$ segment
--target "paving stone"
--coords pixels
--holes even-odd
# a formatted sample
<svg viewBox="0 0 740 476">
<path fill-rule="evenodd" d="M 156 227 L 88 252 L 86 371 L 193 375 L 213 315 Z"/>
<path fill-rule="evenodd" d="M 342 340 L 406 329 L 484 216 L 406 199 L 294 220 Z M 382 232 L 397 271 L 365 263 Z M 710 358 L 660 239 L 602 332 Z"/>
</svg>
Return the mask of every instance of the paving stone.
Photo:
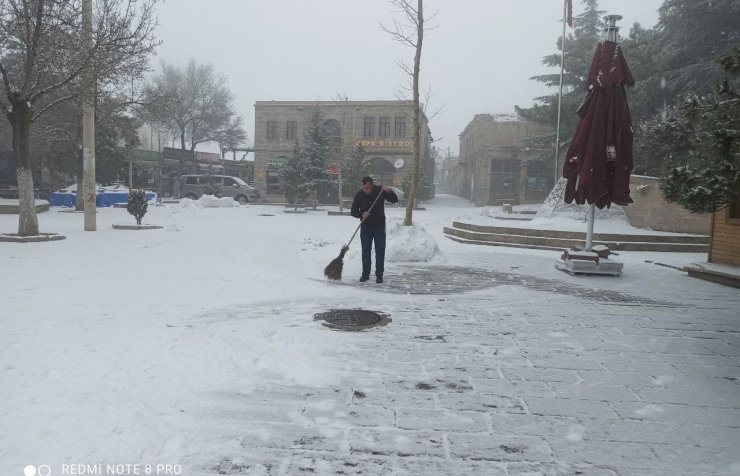
<svg viewBox="0 0 740 476">
<path fill-rule="evenodd" d="M 509 413 L 526 413 L 522 404 L 521 399 L 495 395 L 489 395 L 473 393 L 455 394 L 444 393 L 437 396 L 438 401 L 441 408 L 452 410 L 473 411 L 491 413 L 498 413 L 502 412 Z"/>
<path fill-rule="evenodd" d="M 650 446 L 638 443 L 610 442 L 606 444 L 602 442 L 584 441 L 548 440 L 556 460 L 566 460 L 572 464 L 580 464 L 597 465 L 607 467 L 632 468 L 643 469 L 647 468 L 655 470 L 661 467 L 661 462 L 653 452 Z M 661 470 L 657 470 L 658 474 L 662 474 Z"/>
<path fill-rule="evenodd" d="M 687 424 L 714 424 L 726 427 L 740 427 L 740 413 L 732 409 L 721 409 L 664 403 L 628 402 L 611 402 L 610 404 L 623 419 L 665 422 L 665 423 L 680 422 Z"/>
<path fill-rule="evenodd" d="M 695 378 L 682 381 L 670 381 L 661 387 L 644 387 L 636 386 L 631 388 L 646 402 L 684 404 L 698 406 L 706 406 L 730 408 L 740 408 L 740 387 L 737 383 L 721 379 L 711 379 Z"/>
<path fill-rule="evenodd" d="M 577 432 L 582 436 L 587 429 L 581 425 L 580 420 L 575 418 L 533 415 L 529 414 L 492 414 L 490 417 L 493 430 L 493 433 L 502 436 L 536 436 L 540 437 L 549 436 L 562 438 L 566 438 L 572 433 Z"/>
<path fill-rule="evenodd" d="M 436 407 L 435 393 L 423 391 L 406 392 L 392 391 L 373 389 L 366 389 L 363 387 L 354 388 L 352 399 L 352 403 L 356 405 L 372 406 L 391 409 L 406 408 L 426 408 L 431 409 Z"/>
<path fill-rule="evenodd" d="M 566 382 L 575 383 L 580 380 L 578 375 L 574 370 L 556 369 L 530 368 L 501 368 L 506 379 L 514 381 L 518 380 L 548 382 Z"/>
<path fill-rule="evenodd" d="M 434 377 L 427 378 L 419 377 L 418 379 L 412 380 L 388 380 L 386 385 L 388 389 L 411 390 L 422 392 L 426 391 L 439 392 L 456 393 L 473 392 L 472 384 L 468 380 L 462 379 L 446 379 Z"/>
<path fill-rule="evenodd" d="M 555 397 L 555 393 L 545 382 L 525 381 L 510 381 L 498 379 L 487 379 L 478 378 L 470 380 L 477 394 L 505 396 L 513 398 L 522 398 L 526 396 Z"/>
<path fill-rule="evenodd" d="M 558 398 L 604 401 L 640 401 L 640 397 L 628 387 L 620 385 L 611 385 L 589 384 L 578 383 L 574 384 L 556 382 L 548 384 L 554 391 Z"/>
<path fill-rule="evenodd" d="M 583 419 L 581 423 L 586 431 L 583 439 L 594 440 L 653 444 L 651 443 L 685 445 L 691 440 L 684 425 L 651 421 L 623 420 L 589 420 Z"/>
<path fill-rule="evenodd" d="M 393 410 L 375 407 L 370 407 L 359 405 L 346 405 L 328 410 L 320 410 L 308 408 L 302 412 L 301 416 L 307 419 L 313 424 L 342 428 L 370 426 L 385 426 L 389 427 L 393 425 L 395 417 Z"/>
<path fill-rule="evenodd" d="M 595 371 L 589 370 L 578 370 L 577 373 L 581 378 L 580 383 L 588 385 L 610 385 L 645 386 L 647 387 L 656 385 L 655 381 L 655 377 L 646 373 L 628 372 Z"/>
<path fill-rule="evenodd" d="M 666 468 L 680 468 L 684 474 L 733 474 L 729 471 L 734 464 L 736 469 L 740 469 L 740 458 L 736 452 L 715 452 L 709 451 L 705 448 L 698 448 L 690 446 L 672 445 L 652 445 L 651 447 Z"/>
<path fill-rule="evenodd" d="M 446 409 L 430 410 L 398 409 L 397 414 L 397 424 L 398 428 L 410 430 L 415 430 L 428 429 L 446 431 L 485 431 L 490 429 L 485 415 L 475 412 L 450 411 Z"/>
<path fill-rule="evenodd" d="M 552 399 L 526 396 L 524 399 L 529 412 L 536 415 L 543 415 L 562 416 L 580 418 L 594 418 L 603 419 L 618 418 L 617 414 L 608 404 L 598 401 L 556 398 Z"/>
<path fill-rule="evenodd" d="M 530 437 L 506 437 L 490 434 L 470 434 L 454 433 L 449 435 L 450 452 L 453 457 L 468 458 L 478 460 L 501 461 L 529 461 L 546 462 L 551 460 L 550 452 L 547 445 L 542 439 Z"/>
<path fill-rule="evenodd" d="M 424 431 L 389 430 L 354 429 L 349 431 L 347 438 L 347 442 L 351 453 L 381 456 L 395 455 L 400 456 L 435 456 L 444 457 L 446 453 L 444 446 L 444 434 L 440 432 Z"/>
</svg>

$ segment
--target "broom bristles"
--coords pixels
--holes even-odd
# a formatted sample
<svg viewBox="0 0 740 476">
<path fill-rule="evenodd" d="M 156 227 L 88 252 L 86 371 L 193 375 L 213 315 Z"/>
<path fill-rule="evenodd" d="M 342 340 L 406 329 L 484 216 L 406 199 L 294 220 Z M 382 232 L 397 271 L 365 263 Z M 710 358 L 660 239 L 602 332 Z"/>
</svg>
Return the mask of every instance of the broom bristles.
<svg viewBox="0 0 740 476">
<path fill-rule="evenodd" d="M 343 258 L 345 254 L 349 248 L 346 246 L 344 246 L 341 251 L 339 256 L 330 262 L 325 268 L 324 273 L 327 279 L 332 280 L 341 280 L 343 267 Z"/>
<path fill-rule="evenodd" d="M 341 280 L 342 274 L 343 265 L 343 261 L 342 257 L 337 257 L 329 263 L 325 269 L 324 273 L 327 279 L 332 280 Z"/>
</svg>

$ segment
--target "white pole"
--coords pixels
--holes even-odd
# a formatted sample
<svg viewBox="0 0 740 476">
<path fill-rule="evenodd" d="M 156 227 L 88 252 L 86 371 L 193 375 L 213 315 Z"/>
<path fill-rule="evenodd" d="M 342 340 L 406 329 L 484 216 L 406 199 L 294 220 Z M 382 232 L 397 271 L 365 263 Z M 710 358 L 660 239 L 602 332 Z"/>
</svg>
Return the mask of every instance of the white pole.
<svg viewBox="0 0 740 476">
<path fill-rule="evenodd" d="M 595 204 L 590 204 L 588 214 L 587 235 L 586 240 L 585 251 L 592 251 L 593 233 L 595 218 Z"/>
<path fill-rule="evenodd" d="M 85 76 L 85 92 L 83 96 L 82 124 L 83 128 L 83 186 L 84 208 L 84 231 L 96 231 L 96 190 L 95 163 L 94 109 L 95 93 L 95 82 L 92 58 L 88 58 L 89 64 L 86 69 Z M 83 48 L 89 54 L 92 50 L 93 45 L 92 38 L 92 0 L 84 0 L 83 7 Z"/>
<path fill-rule="evenodd" d="M 561 42 L 561 58 L 559 82 L 559 90 L 557 116 L 554 161 L 554 187 L 560 177 L 558 163 L 561 120 L 561 111 L 563 91 L 564 62 L 564 58 L 566 35 L 567 11 L 567 1 L 563 1 L 563 24 Z"/>
</svg>

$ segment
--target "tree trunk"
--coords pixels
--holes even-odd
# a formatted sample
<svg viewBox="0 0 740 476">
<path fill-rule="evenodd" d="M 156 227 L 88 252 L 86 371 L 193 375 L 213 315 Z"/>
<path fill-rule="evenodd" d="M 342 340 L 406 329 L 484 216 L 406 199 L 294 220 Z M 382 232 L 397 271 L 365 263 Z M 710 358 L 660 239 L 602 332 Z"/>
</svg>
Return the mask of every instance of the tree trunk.
<svg viewBox="0 0 740 476">
<path fill-rule="evenodd" d="M 404 226 L 413 226 L 412 216 L 412 212 L 414 205 L 420 173 L 421 157 L 421 134 L 419 92 L 420 61 L 422 48 L 424 27 L 423 4 L 423 0 L 417 0 L 417 19 L 416 23 L 417 35 L 413 72 L 413 122 L 414 156 L 411 184 L 407 201 Z"/>
<path fill-rule="evenodd" d="M 77 188 L 75 200 L 75 211 L 84 211 L 84 201 L 83 182 L 84 170 L 82 154 L 80 152 L 77 158 L 77 166 L 76 170 L 77 178 Z"/>
<path fill-rule="evenodd" d="M 32 112 L 30 105 L 25 98 L 19 98 L 12 101 L 11 110 L 7 115 L 12 127 L 12 135 L 13 149 L 17 165 L 17 176 L 19 195 L 19 220 L 18 235 L 23 236 L 39 235 L 38 219 L 36 213 L 32 169 L 30 159 L 30 135 Z"/>
</svg>

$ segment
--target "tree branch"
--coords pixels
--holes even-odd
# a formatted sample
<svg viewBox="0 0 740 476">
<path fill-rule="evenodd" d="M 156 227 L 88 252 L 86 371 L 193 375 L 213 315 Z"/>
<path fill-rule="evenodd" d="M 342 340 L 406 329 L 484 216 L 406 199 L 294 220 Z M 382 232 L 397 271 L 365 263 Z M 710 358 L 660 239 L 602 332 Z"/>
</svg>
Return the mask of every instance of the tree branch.
<svg viewBox="0 0 740 476">
<path fill-rule="evenodd" d="M 69 95 L 58 98 L 51 102 L 40 110 L 38 113 L 33 114 L 31 121 L 33 122 L 45 112 L 49 109 L 59 104 L 64 102 L 75 98 L 80 96 L 80 93 L 74 93 Z"/>
</svg>

